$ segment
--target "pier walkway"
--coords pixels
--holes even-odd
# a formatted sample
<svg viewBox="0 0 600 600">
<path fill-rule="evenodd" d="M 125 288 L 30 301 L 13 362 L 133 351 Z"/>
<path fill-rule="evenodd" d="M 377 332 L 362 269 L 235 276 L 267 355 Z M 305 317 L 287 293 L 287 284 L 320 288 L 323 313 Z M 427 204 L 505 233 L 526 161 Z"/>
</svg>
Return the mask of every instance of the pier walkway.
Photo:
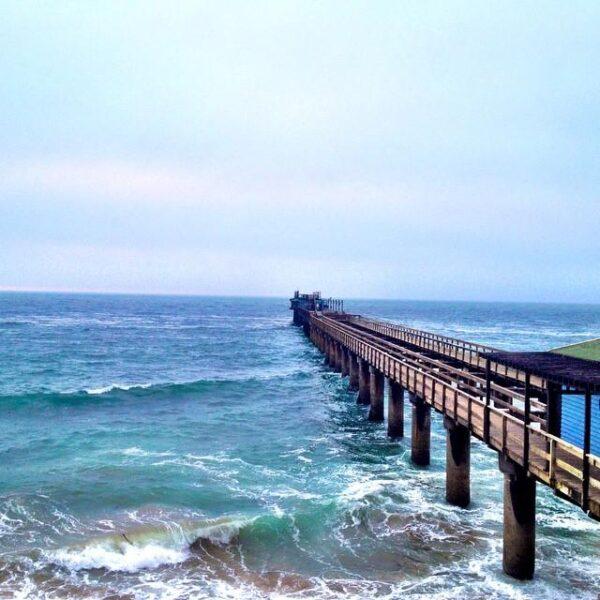
<svg viewBox="0 0 600 600">
<path fill-rule="evenodd" d="M 442 414 L 447 432 L 446 453 L 446 501 L 465 508 L 470 503 L 470 439 L 473 435 L 499 454 L 499 470 L 504 474 L 504 540 L 503 565 L 506 573 L 520 579 L 530 579 L 534 572 L 535 542 L 535 494 L 537 482 L 550 487 L 561 497 L 579 506 L 592 518 L 600 519 L 600 458 L 591 453 L 592 397 L 600 392 L 600 363 L 546 352 L 509 353 L 486 346 L 343 312 L 343 302 L 322 299 L 319 293 L 297 294 L 291 300 L 295 324 L 302 326 L 311 340 L 325 355 L 327 364 L 348 378 L 350 388 L 357 391 L 358 402 L 369 405 L 369 420 L 384 421 L 384 382 L 388 380 L 388 434 L 392 437 L 404 436 L 404 393 L 412 404 L 411 457 L 415 465 L 429 465 L 431 408 Z M 574 445 L 561 438 L 562 403 L 575 394 L 583 396 L 585 401 L 582 446 Z"/>
</svg>

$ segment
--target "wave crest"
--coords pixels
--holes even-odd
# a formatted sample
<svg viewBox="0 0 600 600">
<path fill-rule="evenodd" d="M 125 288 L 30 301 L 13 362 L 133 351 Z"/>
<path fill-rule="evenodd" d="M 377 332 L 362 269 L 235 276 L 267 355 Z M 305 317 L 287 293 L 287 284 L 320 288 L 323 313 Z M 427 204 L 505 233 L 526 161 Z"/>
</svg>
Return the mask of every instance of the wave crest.
<svg viewBox="0 0 600 600">
<path fill-rule="evenodd" d="M 280 372 L 268 372 L 261 374 L 243 374 L 226 377 L 210 377 L 189 381 L 176 381 L 133 383 L 111 383 L 104 386 L 85 388 L 80 390 L 58 391 L 51 391 L 43 390 L 36 392 L 9 394 L 0 394 L 0 402 L 6 405 L 10 403 L 16 407 L 24 405 L 30 402 L 69 403 L 79 403 L 99 400 L 99 398 L 114 399 L 122 399 L 128 396 L 136 397 L 174 395 L 195 393 L 224 386 L 234 386 L 242 384 L 262 386 L 267 381 L 284 380 L 288 378 L 303 378 L 311 375 L 305 370 L 291 370 Z"/>
<path fill-rule="evenodd" d="M 183 549 L 170 548 L 156 544 L 150 544 L 139 546 L 130 544 L 124 541 L 119 544 L 95 544 L 75 549 L 64 549 L 56 551 L 49 559 L 53 564 L 75 571 L 101 568 L 111 571 L 135 572 L 144 569 L 156 568 L 165 564 L 175 564 L 183 562 L 188 558 L 189 552 Z"/>
<path fill-rule="evenodd" d="M 49 563 L 75 571 L 95 569 L 104 569 L 110 571 L 134 572 L 170 564 L 177 564 L 189 559 L 196 547 L 207 541 L 216 545 L 227 545 L 237 536 L 242 528 L 251 523 L 252 519 L 234 518 L 222 518 L 184 523 L 170 523 L 157 526 L 144 526 L 121 533 L 117 533 L 90 540 L 82 544 L 56 550 L 45 555 Z"/>
</svg>

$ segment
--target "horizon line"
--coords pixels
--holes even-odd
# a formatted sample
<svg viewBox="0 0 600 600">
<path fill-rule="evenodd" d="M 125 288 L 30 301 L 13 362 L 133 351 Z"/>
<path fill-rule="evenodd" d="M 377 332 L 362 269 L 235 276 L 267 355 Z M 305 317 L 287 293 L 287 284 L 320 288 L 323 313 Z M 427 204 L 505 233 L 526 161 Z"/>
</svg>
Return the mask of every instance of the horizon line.
<svg viewBox="0 0 600 600">
<path fill-rule="evenodd" d="M 225 298 L 253 298 L 290 299 L 291 297 L 275 294 L 226 294 L 191 292 L 156 292 L 124 291 L 90 290 L 40 289 L 20 289 L 0 286 L 0 294 L 41 294 L 74 295 L 128 296 L 152 297 Z M 600 306 L 600 303 L 592 302 L 587 302 L 548 300 L 512 300 L 448 299 L 379 297 L 365 296 L 342 297 L 338 296 L 325 296 L 348 301 L 370 301 L 393 302 L 425 302 L 446 303 L 450 302 L 465 303 L 504 304 L 532 304 L 553 305 Z"/>
</svg>

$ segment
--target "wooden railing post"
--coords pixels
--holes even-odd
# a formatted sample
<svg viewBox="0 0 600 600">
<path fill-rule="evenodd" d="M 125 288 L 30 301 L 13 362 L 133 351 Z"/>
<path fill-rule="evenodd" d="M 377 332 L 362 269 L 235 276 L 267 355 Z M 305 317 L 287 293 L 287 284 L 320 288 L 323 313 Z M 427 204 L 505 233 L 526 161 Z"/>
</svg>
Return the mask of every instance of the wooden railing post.
<svg viewBox="0 0 600 600">
<path fill-rule="evenodd" d="M 531 408 L 531 395 L 530 374 L 526 372 L 525 379 L 525 393 L 524 422 L 523 429 L 524 433 L 523 446 L 523 467 L 527 470 L 529 466 L 529 447 L 530 443 L 529 436 L 530 414 Z"/>
<path fill-rule="evenodd" d="M 549 463 L 549 482 L 551 486 L 554 486 L 556 482 L 555 474 L 556 464 L 556 441 L 554 438 L 550 438 L 549 443 L 549 456 L 550 454 Z"/>
<path fill-rule="evenodd" d="M 591 450 L 591 426 L 592 404 L 591 388 L 589 384 L 586 386 L 585 399 L 584 432 L 583 454 L 582 477 L 582 508 L 586 513 L 589 509 L 589 498 L 590 476 L 590 464 L 589 457 Z"/>
<path fill-rule="evenodd" d="M 489 444 L 490 432 L 490 411 L 491 389 L 491 365 L 490 360 L 488 357 L 486 360 L 486 382 L 485 397 L 484 420 L 484 441 Z"/>
</svg>

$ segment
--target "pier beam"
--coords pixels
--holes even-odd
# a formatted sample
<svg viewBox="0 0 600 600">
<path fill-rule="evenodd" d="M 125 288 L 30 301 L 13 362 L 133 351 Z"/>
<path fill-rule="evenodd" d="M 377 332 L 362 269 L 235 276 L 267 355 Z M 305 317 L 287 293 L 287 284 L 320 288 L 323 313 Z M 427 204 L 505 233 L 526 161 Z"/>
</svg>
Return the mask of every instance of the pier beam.
<svg viewBox="0 0 600 600">
<path fill-rule="evenodd" d="M 410 394 L 410 400 L 412 404 L 412 431 L 411 458 L 413 463 L 420 466 L 428 466 L 430 462 L 431 413 L 431 407 L 422 399 L 413 394 Z"/>
<path fill-rule="evenodd" d="M 499 455 L 499 467 L 504 476 L 504 520 L 503 543 L 503 568 L 505 573 L 520 580 L 527 580 L 533 578 L 535 566 L 535 517 L 536 483 L 534 478 L 528 476 L 523 468 L 502 455 Z"/>
<path fill-rule="evenodd" d="M 470 504 L 470 433 L 468 428 L 456 423 L 452 418 L 444 417 L 444 425 L 447 431 L 446 442 L 446 499 L 448 503 L 464 508 Z"/>
<path fill-rule="evenodd" d="M 390 379 L 389 382 L 388 420 L 388 436 L 392 438 L 402 438 L 404 435 L 404 389 L 402 385 Z"/>
<path fill-rule="evenodd" d="M 345 347 L 340 346 L 341 356 L 341 373 L 342 377 L 348 376 L 349 372 L 349 354 Z"/>
<path fill-rule="evenodd" d="M 359 372 L 358 359 L 356 355 L 352 352 L 348 350 L 349 374 L 349 390 L 354 391 L 359 390 Z"/>
<path fill-rule="evenodd" d="M 366 405 L 370 404 L 370 378 L 369 367 L 367 362 L 360 358 L 358 359 L 359 371 L 359 390 L 357 403 Z"/>
<path fill-rule="evenodd" d="M 384 420 L 384 386 L 385 378 L 382 372 L 374 367 L 370 367 L 370 400 L 369 421 L 379 422 Z"/>
</svg>

